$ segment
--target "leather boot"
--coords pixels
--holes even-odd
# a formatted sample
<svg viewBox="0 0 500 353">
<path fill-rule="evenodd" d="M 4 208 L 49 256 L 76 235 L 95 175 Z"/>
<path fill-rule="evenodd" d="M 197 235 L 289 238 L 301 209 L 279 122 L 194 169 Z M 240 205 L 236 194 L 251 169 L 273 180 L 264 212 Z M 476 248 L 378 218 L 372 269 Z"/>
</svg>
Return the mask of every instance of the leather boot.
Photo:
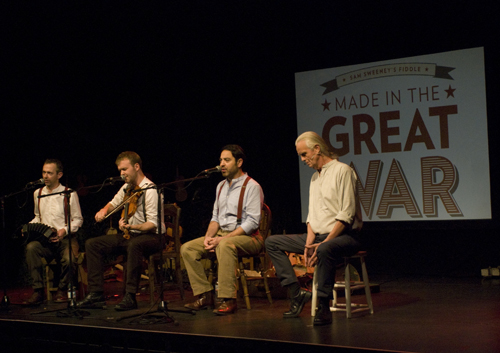
<svg viewBox="0 0 500 353">
<path fill-rule="evenodd" d="M 136 309 L 138 308 L 137 302 L 135 296 L 135 294 L 129 293 L 127 292 L 124 296 L 121 302 L 115 306 L 115 310 L 120 311 L 126 311 Z"/>
<path fill-rule="evenodd" d="M 331 314 L 329 303 L 320 302 L 314 318 L 313 325 L 315 326 L 328 325 L 332 323 L 332 312 Z"/>
<path fill-rule="evenodd" d="M 106 304 L 105 298 L 103 293 L 101 292 L 91 292 L 82 300 L 76 303 L 76 307 L 80 309 L 90 309 L 97 308 L 102 309 Z"/>
<path fill-rule="evenodd" d="M 67 292 L 63 291 L 60 289 L 58 289 L 54 297 L 53 301 L 56 303 L 63 303 L 68 301 L 68 297 Z"/>
<path fill-rule="evenodd" d="M 198 311 L 199 310 L 205 309 L 213 304 L 212 299 L 212 293 L 210 292 L 205 292 L 198 296 L 198 299 L 194 302 L 186 304 L 183 306 L 189 309 Z"/>
<path fill-rule="evenodd" d="M 312 294 L 311 292 L 301 288 L 299 294 L 295 297 L 291 299 L 290 310 L 284 313 L 283 316 L 285 318 L 294 318 L 299 316 L 306 302 L 307 303 L 311 298 Z"/>
<path fill-rule="evenodd" d="M 236 299 L 223 299 L 223 300 L 218 308 L 214 309 L 213 312 L 218 315 L 225 315 L 235 313 L 237 310 L 237 303 Z"/>
<path fill-rule="evenodd" d="M 36 306 L 42 304 L 43 302 L 44 297 L 43 292 L 42 290 L 34 290 L 34 291 L 30 298 L 23 302 L 23 305 L 32 306 Z"/>
</svg>

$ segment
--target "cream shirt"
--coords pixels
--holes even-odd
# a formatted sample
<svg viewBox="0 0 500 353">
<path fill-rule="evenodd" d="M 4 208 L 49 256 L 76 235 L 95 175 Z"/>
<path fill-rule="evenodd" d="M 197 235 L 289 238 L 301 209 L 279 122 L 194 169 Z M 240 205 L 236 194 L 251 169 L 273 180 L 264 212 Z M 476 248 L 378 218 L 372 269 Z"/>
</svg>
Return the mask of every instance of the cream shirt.
<svg viewBox="0 0 500 353">
<path fill-rule="evenodd" d="M 64 208 L 64 194 L 60 194 L 52 196 L 45 197 L 38 199 L 40 189 L 37 189 L 34 193 L 34 208 L 35 218 L 29 223 L 42 223 L 59 230 L 65 228 L 68 235 L 68 228 L 66 222 Z M 83 218 L 81 212 L 78 195 L 75 191 L 70 194 L 71 224 L 71 229 L 72 233 L 76 232 L 83 224 Z M 65 190 L 65 186 L 61 185 L 61 184 L 50 193 L 45 185 L 42 189 L 41 195 L 48 195 L 48 194 L 61 192 Z"/>
<path fill-rule="evenodd" d="M 311 178 L 309 198 L 309 208 L 307 220 L 315 234 L 329 234 L 337 221 L 342 221 L 350 225 L 354 229 L 361 229 L 362 222 L 357 195 L 356 184 L 357 179 L 354 171 L 350 166 L 337 160 L 333 160 L 322 167 L 321 173 L 315 172 Z"/>
</svg>

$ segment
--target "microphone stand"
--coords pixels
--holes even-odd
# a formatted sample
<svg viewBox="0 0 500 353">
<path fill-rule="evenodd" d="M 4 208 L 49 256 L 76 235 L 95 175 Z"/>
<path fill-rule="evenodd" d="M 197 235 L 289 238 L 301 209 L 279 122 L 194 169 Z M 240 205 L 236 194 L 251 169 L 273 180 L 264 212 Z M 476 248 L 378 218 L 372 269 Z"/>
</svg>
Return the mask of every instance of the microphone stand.
<svg viewBox="0 0 500 353">
<path fill-rule="evenodd" d="M 69 245 L 68 244 L 69 258 L 69 266 L 68 270 L 69 274 L 68 291 L 70 294 L 68 300 L 68 305 L 65 313 L 60 310 L 53 310 L 58 312 L 58 317 L 71 317 L 75 316 L 81 319 L 85 316 L 91 315 L 90 313 L 76 308 L 76 299 L 74 297 L 73 259 L 72 239 L 71 222 L 71 211 L 70 200 L 71 194 L 75 190 L 69 189 L 60 192 L 43 195 L 38 196 L 38 198 L 49 197 L 58 195 L 63 194 L 68 208 L 67 213 L 67 217 L 66 221 L 68 228 L 68 232 L 67 236 Z M 39 312 L 30 313 L 33 314 L 44 313 L 52 311 L 39 311 Z"/>
<path fill-rule="evenodd" d="M 149 308 L 146 312 L 129 315 L 118 318 L 116 321 L 120 321 L 126 319 L 136 317 L 143 317 L 143 315 L 149 314 L 149 316 L 157 316 L 156 313 L 163 317 L 169 322 L 174 322 L 175 326 L 179 323 L 169 315 L 169 312 L 175 312 L 196 315 L 196 311 L 192 310 L 178 310 L 168 309 L 168 301 L 164 301 L 163 274 L 164 257 L 163 253 L 165 242 L 165 237 L 161 234 L 163 221 L 162 216 L 163 190 L 168 186 L 176 184 L 180 182 L 191 182 L 196 180 L 205 179 L 211 176 L 209 172 L 204 171 L 206 175 L 198 176 L 180 181 L 176 181 L 153 186 L 141 189 L 139 191 L 157 188 L 158 198 L 158 208 L 157 233 L 160 238 L 160 269 L 161 269 L 159 277 L 160 290 L 159 303 L 156 311 L 149 311 Z"/>
<path fill-rule="evenodd" d="M 7 244 L 6 236 L 5 209 L 5 200 L 11 197 L 27 191 L 29 190 L 28 185 L 32 187 L 37 184 L 28 183 L 26 187 L 21 190 L 1 197 L 2 229 L 2 274 L 3 296 L 0 303 L 0 309 L 3 311 L 9 310 L 10 300 L 7 293 L 7 285 L 6 260 L 7 254 L 6 250 Z"/>
<path fill-rule="evenodd" d="M 68 237 L 69 244 L 68 248 L 69 252 L 69 276 L 70 280 L 68 284 L 69 293 L 70 293 L 68 300 L 68 305 L 65 313 L 59 309 L 53 310 L 49 310 L 33 312 L 32 311 L 31 315 L 41 314 L 42 313 L 57 312 L 59 317 L 69 317 L 76 316 L 81 319 L 85 316 L 91 315 L 90 313 L 76 308 L 76 298 L 74 298 L 73 281 L 73 274 L 72 243 L 71 220 L 71 212 L 70 199 L 71 193 L 75 191 L 69 188 L 66 190 L 61 192 L 37 196 L 40 198 L 53 196 L 61 194 L 64 194 L 64 196 L 67 200 L 68 210 L 67 215 Z M 112 178 L 107 178 L 103 184 L 93 185 L 81 189 L 92 189 L 100 187 L 101 189 L 107 182 L 109 185 L 113 185 L 116 180 Z"/>
</svg>

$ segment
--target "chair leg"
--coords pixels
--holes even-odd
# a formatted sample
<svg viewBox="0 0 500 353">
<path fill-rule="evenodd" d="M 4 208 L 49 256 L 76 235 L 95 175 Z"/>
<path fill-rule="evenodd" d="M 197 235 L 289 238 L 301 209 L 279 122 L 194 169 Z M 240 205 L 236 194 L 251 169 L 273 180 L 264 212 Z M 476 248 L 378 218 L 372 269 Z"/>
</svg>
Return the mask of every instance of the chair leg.
<svg viewBox="0 0 500 353">
<path fill-rule="evenodd" d="M 345 265 L 345 291 L 346 311 L 346 316 L 349 320 L 351 317 L 351 297 L 350 274 L 349 261 L 346 260 Z"/>
<path fill-rule="evenodd" d="M 333 296 L 332 305 L 330 308 L 331 311 L 335 311 L 335 309 L 339 306 L 341 306 L 338 303 L 338 294 L 337 290 L 334 284 L 334 287 L 332 291 Z"/>
<path fill-rule="evenodd" d="M 50 282 L 50 277 L 49 279 L 50 273 L 50 268 L 48 262 L 45 267 L 46 285 L 46 293 L 47 293 L 46 297 L 49 302 L 52 301 L 52 296 Z"/>
<path fill-rule="evenodd" d="M 244 270 L 244 266 L 242 262 L 240 262 L 239 265 L 240 278 L 242 286 L 244 293 L 244 297 L 246 304 L 247 309 L 250 310 L 251 308 L 249 296 L 248 288 Z"/>
<path fill-rule="evenodd" d="M 181 268 L 180 261 L 177 257 L 175 263 L 176 268 L 175 271 L 176 271 L 177 283 L 177 284 L 179 288 L 181 299 L 184 300 L 184 290 L 183 283 L 182 272 Z"/>
<path fill-rule="evenodd" d="M 361 263 L 363 280 L 367 302 L 369 309 L 370 314 L 374 313 L 372 300 L 371 296 L 371 292 L 368 275 L 367 272 L 364 256 L 361 256 L 360 259 Z"/>
<path fill-rule="evenodd" d="M 316 268 L 315 266 L 313 277 L 312 288 L 312 292 L 311 311 L 311 316 L 313 316 L 314 317 L 316 313 L 317 303 L 317 281 L 316 272 Z"/>
<path fill-rule="evenodd" d="M 263 271 L 262 274 L 264 282 L 264 285 L 266 293 L 268 299 L 270 304 L 274 303 L 272 301 L 272 299 L 271 292 L 269 286 L 267 276 L 267 271 Z"/>
<path fill-rule="evenodd" d="M 149 256 L 148 267 L 148 274 L 149 280 L 148 278 L 149 283 L 150 299 L 150 304 L 154 304 L 155 300 L 155 293 L 156 273 L 154 259 L 154 255 Z"/>
</svg>

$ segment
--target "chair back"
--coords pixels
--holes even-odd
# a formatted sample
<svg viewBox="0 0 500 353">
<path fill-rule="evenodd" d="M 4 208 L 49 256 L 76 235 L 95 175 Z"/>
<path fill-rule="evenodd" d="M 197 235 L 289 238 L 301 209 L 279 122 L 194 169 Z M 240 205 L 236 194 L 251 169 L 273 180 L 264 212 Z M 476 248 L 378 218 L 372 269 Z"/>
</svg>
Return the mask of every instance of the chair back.
<svg viewBox="0 0 500 353">
<path fill-rule="evenodd" d="M 261 217 L 259 225 L 259 232 L 263 239 L 265 242 L 265 240 L 269 234 L 272 221 L 272 214 L 270 208 L 264 202 L 263 205 L 261 212 Z"/>
<path fill-rule="evenodd" d="M 149 257 L 148 268 L 150 292 L 150 302 L 152 306 L 155 302 L 155 284 L 159 282 L 161 288 L 163 285 L 163 281 L 162 272 L 164 259 L 174 259 L 175 263 L 175 274 L 177 282 L 177 286 L 180 292 L 181 299 L 184 299 L 184 292 L 182 275 L 181 271 L 180 254 L 180 249 L 181 245 L 180 241 L 181 233 L 180 222 L 181 209 L 175 204 L 164 204 L 163 210 L 164 214 L 164 220 L 167 231 L 164 237 L 161 239 L 165 241 L 165 246 L 163 246 L 163 252 L 159 252 Z M 174 249 L 169 248 L 168 243 L 173 240 L 174 244 Z M 160 298 L 163 294 L 162 289 L 159 294 Z M 157 270 L 159 270 L 160 274 L 156 274 Z M 154 263 L 160 262 L 158 266 Z"/>
<path fill-rule="evenodd" d="M 174 244 L 174 252 L 179 253 L 181 244 L 180 243 L 181 233 L 179 221 L 180 221 L 181 210 L 182 209 L 175 204 L 164 204 L 164 219 L 165 225 L 167 229 L 167 234 L 166 239 L 168 245 L 168 240 L 173 240 Z"/>
<path fill-rule="evenodd" d="M 267 273 L 269 269 L 270 260 L 263 243 L 262 249 L 260 253 L 249 256 L 240 256 L 238 262 L 238 276 L 241 280 L 243 291 L 243 295 L 245 299 L 247 309 L 251 310 L 251 306 L 249 298 L 249 293 L 247 281 L 256 280 L 264 280 L 264 286 L 269 302 L 272 303 L 271 294 L 267 280 Z M 264 203 L 263 203 L 259 225 L 259 232 L 264 242 L 269 234 L 272 221 L 272 214 L 270 208 Z M 246 274 L 245 267 L 243 260 L 244 258 L 249 259 L 251 265 L 250 269 L 254 270 L 254 260 L 258 261 L 259 274 L 256 276 L 253 274 Z"/>
</svg>

